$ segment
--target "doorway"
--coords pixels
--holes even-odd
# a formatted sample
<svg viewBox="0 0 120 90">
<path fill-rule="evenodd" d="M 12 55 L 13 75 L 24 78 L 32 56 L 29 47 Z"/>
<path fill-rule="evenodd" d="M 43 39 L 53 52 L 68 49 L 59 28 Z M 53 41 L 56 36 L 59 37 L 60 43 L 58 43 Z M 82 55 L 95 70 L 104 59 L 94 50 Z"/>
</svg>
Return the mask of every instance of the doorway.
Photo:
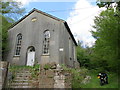
<svg viewBox="0 0 120 90">
<path fill-rule="evenodd" d="M 35 61 L 35 48 L 32 46 L 28 48 L 27 55 L 27 66 L 33 66 Z"/>
</svg>

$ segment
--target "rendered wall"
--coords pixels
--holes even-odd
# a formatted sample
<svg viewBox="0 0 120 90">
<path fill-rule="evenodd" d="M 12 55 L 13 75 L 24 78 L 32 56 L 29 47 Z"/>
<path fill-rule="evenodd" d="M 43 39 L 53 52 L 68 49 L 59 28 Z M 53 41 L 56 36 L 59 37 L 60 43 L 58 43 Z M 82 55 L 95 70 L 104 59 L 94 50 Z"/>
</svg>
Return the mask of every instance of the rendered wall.
<svg viewBox="0 0 120 90">
<path fill-rule="evenodd" d="M 34 11 L 33 13 L 32 13 L 27 17 L 20 22 L 12 28 L 9 31 L 9 48 L 10 48 L 7 59 L 10 63 L 20 65 L 26 65 L 27 61 L 27 51 L 30 46 L 33 46 L 35 49 L 35 60 L 39 63 L 41 64 L 46 62 L 51 63 L 49 62 L 54 62 L 62 64 L 66 64 L 67 66 L 74 67 L 74 61 L 76 60 L 75 49 L 74 51 L 75 45 L 67 29 L 62 21 L 59 21 Z M 50 32 L 50 44 L 49 48 L 50 54 L 48 55 L 43 55 L 43 39 L 43 34 L 45 30 L 49 30 Z M 20 32 L 22 35 L 22 40 L 21 51 L 20 56 L 15 56 L 16 41 L 16 37 Z M 36 18 L 37 20 L 33 22 L 32 21 L 33 18 Z"/>
<path fill-rule="evenodd" d="M 40 64 L 41 60 L 41 56 L 45 57 L 42 55 L 43 43 L 43 32 L 48 29 L 49 30 L 50 30 L 51 37 L 50 38 L 50 48 L 49 46 L 50 51 L 50 55 L 48 55 L 50 59 L 49 58 L 49 62 L 53 61 L 57 61 L 58 63 L 59 57 L 58 49 L 59 45 L 59 40 L 58 42 L 59 34 L 59 23 L 58 21 L 41 14 L 36 12 L 33 13 L 18 24 L 9 30 L 9 35 L 10 51 L 8 57 L 8 61 L 12 63 L 15 63 L 19 65 L 24 65 L 26 64 L 27 52 L 28 47 L 33 46 L 35 49 L 36 56 L 35 54 L 36 59 Z M 20 57 L 18 57 L 14 56 L 15 51 L 16 39 L 17 34 L 18 34 L 21 33 L 23 37 L 22 42 Z M 31 19 L 33 18 L 36 17 L 37 19 L 37 21 L 36 22 L 32 22 Z"/>
</svg>

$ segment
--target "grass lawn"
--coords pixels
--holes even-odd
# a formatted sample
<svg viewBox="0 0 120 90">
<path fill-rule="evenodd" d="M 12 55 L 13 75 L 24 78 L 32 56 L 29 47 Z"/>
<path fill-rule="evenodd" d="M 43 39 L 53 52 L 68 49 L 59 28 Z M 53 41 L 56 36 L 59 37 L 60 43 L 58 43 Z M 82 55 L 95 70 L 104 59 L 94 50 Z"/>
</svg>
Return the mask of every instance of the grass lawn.
<svg viewBox="0 0 120 90">
<path fill-rule="evenodd" d="M 98 78 L 97 77 L 98 73 L 94 71 L 90 71 L 88 75 L 92 77 L 91 78 L 90 82 L 85 85 L 86 84 L 81 84 L 81 88 L 118 88 L 118 75 L 117 75 L 113 73 L 107 73 L 108 75 L 108 82 L 110 83 L 102 86 L 100 86 L 100 82 Z"/>
</svg>

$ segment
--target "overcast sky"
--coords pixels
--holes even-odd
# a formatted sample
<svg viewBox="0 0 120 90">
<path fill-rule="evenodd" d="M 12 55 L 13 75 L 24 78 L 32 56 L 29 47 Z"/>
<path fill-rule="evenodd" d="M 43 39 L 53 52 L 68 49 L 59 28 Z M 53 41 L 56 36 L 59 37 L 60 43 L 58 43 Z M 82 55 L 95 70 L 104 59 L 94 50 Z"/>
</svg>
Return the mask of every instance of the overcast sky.
<svg viewBox="0 0 120 90">
<path fill-rule="evenodd" d="M 94 25 L 94 21 L 93 21 L 95 16 L 97 16 L 101 11 L 105 9 L 106 8 L 101 8 L 101 9 L 96 6 L 96 0 L 16 0 L 22 2 L 24 7 L 26 8 L 26 12 L 29 12 L 32 8 L 36 8 L 42 11 L 47 13 L 52 14 L 52 15 L 62 19 L 66 20 L 77 42 L 78 40 L 83 41 L 83 46 L 87 45 L 88 46 L 92 46 L 94 44 L 95 40 L 92 36 L 90 32 L 92 29 L 93 31 L 92 25 Z"/>
</svg>

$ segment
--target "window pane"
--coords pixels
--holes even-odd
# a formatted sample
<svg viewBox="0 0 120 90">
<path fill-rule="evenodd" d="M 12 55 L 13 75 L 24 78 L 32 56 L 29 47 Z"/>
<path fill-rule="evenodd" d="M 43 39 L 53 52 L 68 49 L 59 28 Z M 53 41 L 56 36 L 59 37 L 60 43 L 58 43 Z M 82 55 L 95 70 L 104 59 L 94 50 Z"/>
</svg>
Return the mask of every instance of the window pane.
<svg viewBox="0 0 120 90">
<path fill-rule="evenodd" d="M 49 42 L 50 34 L 50 30 L 49 32 L 48 30 L 44 32 L 44 36 L 43 47 L 43 52 L 44 54 L 48 54 L 49 52 Z"/>
<path fill-rule="evenodd" d="M 22 39 L 22 35 L 20 34 L 18 34 L 17 37 L 16 50 L 15 56 L 16 55 L 20 55 L 21 45 Z"/>
</svg>

